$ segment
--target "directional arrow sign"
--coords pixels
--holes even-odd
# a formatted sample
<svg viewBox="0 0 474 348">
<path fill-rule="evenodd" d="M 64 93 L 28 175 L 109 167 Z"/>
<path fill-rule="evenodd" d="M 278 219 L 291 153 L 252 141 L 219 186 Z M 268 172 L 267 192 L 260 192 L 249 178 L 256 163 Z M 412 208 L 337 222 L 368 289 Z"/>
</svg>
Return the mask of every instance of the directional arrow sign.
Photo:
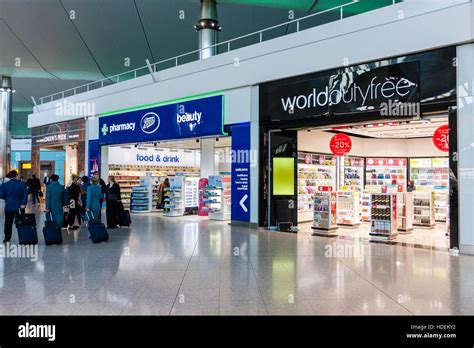
<svg viewBox="0 0 474 348">
<path fill-rule="evenodd" d="M 239 203 L 242 208 L 244 212 L 248 212 L 248 208 L 245 206 L 244 202 L 248 199 L 248 195 L 246 193 L 242 198 Z"/>
</svg>

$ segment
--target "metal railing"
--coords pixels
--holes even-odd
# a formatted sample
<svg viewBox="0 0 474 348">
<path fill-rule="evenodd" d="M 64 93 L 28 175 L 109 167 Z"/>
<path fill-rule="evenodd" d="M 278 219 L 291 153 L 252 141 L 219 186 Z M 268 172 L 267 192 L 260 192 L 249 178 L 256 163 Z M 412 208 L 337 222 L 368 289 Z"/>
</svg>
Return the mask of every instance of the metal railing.
<svg viewBox="0 0 474 348">
<path fill-rule="evenodd" d="M 194 61 L 199 60 L 201 52 L 204 51 L 214 50 L 216 55 L 229 52 L 236 49 L 259 43 L 289 34 L 287 29 L 286 33 L 265 39 L 265 35 L 276 29 L 284 27 L 290 28 L 291 24 L 295 26 L 293 33 L 318 26 L 324 24 L 337 21 L 344 19 L 344 9 L 349 6 L 357 4 L 360 0 L 353 0 L 351 2 L 328 9 L 296 19 L 292 20 L 248 34 L 196 50 L 192 51 L 148 65 L 144 66 L 92 82 L 39 98 L 39 104 L 43 104 L 100 88 L 149 74 L 151 71 L 156 72 L 160 71 L 160 67 L 167 68 L 177 67 L 181 64 L 185 64 Z M 316 17 L 329 12 L 336 12 L 337 19 L 322 23 L 305 27 L 304 23 Z M 242 46 L 236 46 L 238 41 L 243 41 L 245 39 L 252 42 Z M 191 57 L 191 60 L 182 63 L 185 57 Z M 396 4 L 400 0 L 393 0 L 392 4 Z"/>
</svg>

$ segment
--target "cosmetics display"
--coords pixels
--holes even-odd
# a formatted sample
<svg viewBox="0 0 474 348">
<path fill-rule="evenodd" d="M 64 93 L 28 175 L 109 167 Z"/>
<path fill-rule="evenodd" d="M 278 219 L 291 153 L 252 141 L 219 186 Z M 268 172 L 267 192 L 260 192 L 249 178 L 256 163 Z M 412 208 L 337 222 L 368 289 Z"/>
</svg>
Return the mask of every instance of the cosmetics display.
<svg viewBox="0 0 474 348">
<path fill-rule="evenodd" d="M 340 170 L 341 176 L 341 188 L 345 191 L 362 191 L 364 184 L 364 158 L 348 156 L 344 156 L 343 160 L 341 162 L 341 167 L 344 168 Z"/>
<path fill-rule="evenodd" d="M 334 233 L 337 229 L 337 193 L 335 192 L 315 192 L 314 199 L 313 223 L 312 228 L 315 235 L 322 234 L 327 234 Z"/>
<path fill-rule="evenodd" d="M 200 195 L 202 198 L 202 211 L 208 213 L 209 219 L 214 220 L 225 221 L 230 220 L 231 200 L 231 179 L 230 175 L 220 175 L 218 176 L 210 176 L 207 185 L 200 189 Z"/>
<path fill-rule="evenodd" d="M 337 192 L 337 225 L 343 225 L 347 227 L 355 227 L 360 225 L 359 207 L 360 203 L 360 192 Z"/>
<path fill-rule="evenodd" d="M 389 158 L 367 158 L 366 163 L 366 185 L 374 185 L 388 188 L 387 191 L 392 193 L 401 191 L 406 191 L 407 177 L 407 159 Z"/>
<path fill-rule="evenodd" d="M 361 222 L 369 222 L 371 218 L 371 192 L 368 190 L 362 190 L 360 204 L 360 218 Z"/>
<path fill-rule="evenodd" d="M 398 192 L 397 195 L 397 229 L 400 234 L 407 234 L 413 232 L 413 216 L 411 212 L 413 211 L 413 192 Z"/>
<path fill-rule="evenodd" d="M 430 228 L 434 228 L 435 224 L 435 195 L 434 191 L 417 191 L 419 190 L 413 192 L 413 225 L 425 227 Z"/>
<path fill-rule="evenodd" d="M 185 209 L 183 196 L 184 192 L 185 182 L 184 184 L 185 178 L 184 176 L 174 176 L 170 178 L 170 187 L 164 190 L 167 197 L 164 201 L 164 207 L 166 210 L 164 214 L 166 216 L 174 217 L 177 216 L 183 216 Z"/>
<path fill-rule="evenodd" d="M 132 187 L 131 196 L 131 212 L 136 213 L 147 213 L 151 212 L 152 208 L 152 181 L 150 176 L 144 176 L 146 177 L 141 177 L 139 181 L 139 185 Z"/>
</svg>

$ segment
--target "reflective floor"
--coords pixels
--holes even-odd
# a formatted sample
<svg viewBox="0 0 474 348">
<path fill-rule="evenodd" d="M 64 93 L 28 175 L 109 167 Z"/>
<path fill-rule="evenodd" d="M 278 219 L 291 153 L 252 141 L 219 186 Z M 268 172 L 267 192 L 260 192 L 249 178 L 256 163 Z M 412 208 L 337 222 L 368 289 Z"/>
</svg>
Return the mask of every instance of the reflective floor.
<svg viewBox="0 0 474 348">
<path fill-rule="evenodd" d="M 444 252 L 348 240 L 312 236 L 306 233 L 291 234 L 251 230 L 197 217 L 165 218 L 156 213 L 148 215 L 133 215 L 133 228 L 110 230 L 111 240 L 94 246 L 88 238 L 86 229 L 64 234 L 65 243 L 61 246 L 45 247 L 41 233 L 42 222 L 38 223 L 40 242 L 37 262 L 24 258 L 0 257 L 0 314 L 123 315 L 272 315 L 293 314 L 304 315 L 327 314 L 333 315 L 376 314 L 474 314 L 474 257 L 466 256 L 453 257 Z M 13 242 L 17 242 L 16 230 Z M 3 212 L 0 221 L 3 227 Z"/>
</svg>

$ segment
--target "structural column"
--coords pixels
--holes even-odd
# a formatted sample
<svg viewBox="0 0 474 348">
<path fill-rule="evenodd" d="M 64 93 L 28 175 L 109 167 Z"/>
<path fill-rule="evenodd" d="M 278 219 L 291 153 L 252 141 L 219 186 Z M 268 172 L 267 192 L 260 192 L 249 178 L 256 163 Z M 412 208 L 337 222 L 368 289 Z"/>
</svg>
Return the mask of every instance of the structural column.
<svg viewBox="0 0 474 348">
<path fill-rule="evenodd" d="M 6 76 L 2 76 L 0 88 L 0 178 L 4 178 L 9 170 L 10 166 L 10 146 L 11 142 L 10 129 L 10 121 L 12 110 L 12 94 L 14 91 L 12 87 L 11 78 Z"/>
<path fill-rule="evenodd" d="M 200 159 L 201 177 L 207 177 L 207 178 L 211 175 L 215 175 L 215 147 L 214 138 L 201 138 L 200 141 Z"/>
<path fill-rule="evenodd" d="M 218 22 L 217 9 L 216 0 L 201 0 L 200 18 L 197 25 L 195 27 L 199 34 L 200 59 L 204 59 L 216 55 L 216 47 L 212 47 L 217 43 L 217 38 L 218 32 L 221 29 Z"/>
<path fill-rule="evenodd" d="M 459 198 L 459 240 L 460 252 L 466 254 L 474 254 L 474 226 L 473 222 L 474 210 L 474 66 L 472 63 L 474 60 L 474 43 L 457 47 L 457 82 L 458 132 L 458 152 L 457 156 L 458 164 L 458 170 L 457 187 L 452 187 L 449 189 L 457 189 Z"/>
</svg>

